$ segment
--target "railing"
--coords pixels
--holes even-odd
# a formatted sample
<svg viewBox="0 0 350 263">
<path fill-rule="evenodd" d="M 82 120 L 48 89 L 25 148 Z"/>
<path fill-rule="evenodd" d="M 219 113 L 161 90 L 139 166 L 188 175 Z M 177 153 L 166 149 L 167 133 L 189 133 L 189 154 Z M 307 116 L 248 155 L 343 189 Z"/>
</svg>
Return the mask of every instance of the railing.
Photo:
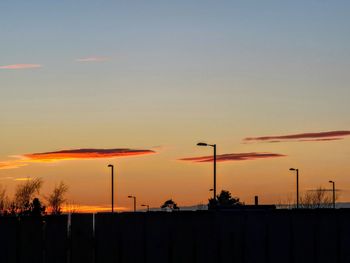
<svg viewBox="0 0 350 263">
<path fill-rule="evenodd" d="M 69 228 L 67 215 L 38 218 L 30 217 L 17 218 L 7 217 L 0 217 L 0 263 L 23 263 L 27 262 L 36 263 L 107 263 L 111 262 L 164 263 L 206 263 L 227 262 L 248 263 L 252 262 L 305 263 L 315 262 L 340 263 L 350 262 L 350 211 L 346 209 L 332 210 L 259 210 L 212 212 L 208 211 L 190 212 L 165 212 L 98 214 L 71 214 L 71 223 Z"/>
</svg>

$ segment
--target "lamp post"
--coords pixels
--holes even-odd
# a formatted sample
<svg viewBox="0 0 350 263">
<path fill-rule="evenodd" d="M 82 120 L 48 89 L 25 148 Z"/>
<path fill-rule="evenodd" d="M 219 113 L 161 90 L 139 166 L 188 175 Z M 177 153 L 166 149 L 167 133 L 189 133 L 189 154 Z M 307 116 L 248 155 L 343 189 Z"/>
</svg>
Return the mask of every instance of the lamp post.
<svg viewBox="0 0 350 263">
<path fill-rule="evenodd" d="M 213 147 L 214 151 L 213 156 L 214 154 L 214 158 L 213 173 L 213 199 L 216 200 L 216 144 L 209 144 L 201 142 L 196 144 L 198 145 L 196 146 L 209 146 Z"/>
<path fill-rule="evenodd" d="M 150 210 L 149 205 L 143 204 L 140 205 L 143 207 L 147 207 L 147 212 L 151 211 Z"/>
<path fill-rule="evenodd" d="M 114 212 L 114 166 L 110 164 L 107 166 L 111 168 L 111 207 L 112 205 L 111 210 L 113 214 Z"/>
<path fill-rule="evenodd" d="M 329 183 L 332 183 L 332 187 L 333 197 L 333 208 L 335 209 L 336 208 L 335 201 L 335 182 L 330 180 Z"/>
<path fill-rule="evenodd" d="M 297 172 L 296 173 L 296 197 L 297 199 L 296 198 L 297 207 L 295 208 L 299 208 L 299 170 L 295 168 L 291 168 L 288 170 L 293 171 Z"/>
<path fill-rule="evenodd" d="M 134 212 L 136 212 L 136 196 L 130 196 L 132 195 L 128 196 L 128 198 L 133 198 L 133 200 Z"/>
</svg>

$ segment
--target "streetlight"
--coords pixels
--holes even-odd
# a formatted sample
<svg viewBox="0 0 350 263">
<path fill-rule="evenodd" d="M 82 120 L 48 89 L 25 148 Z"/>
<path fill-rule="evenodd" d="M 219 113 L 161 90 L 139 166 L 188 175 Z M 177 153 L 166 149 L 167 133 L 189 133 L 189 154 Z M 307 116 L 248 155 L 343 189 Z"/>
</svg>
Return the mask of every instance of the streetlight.
<svg viewBox="0 0 350 263">
<path fill-rule="evenodd" d="M 132 195 L 128 196 L 128 198 L 133 198 L 134 212 L 136 212 L 136 196 L 130 196 Z"/>
<path fill-rule="evenodd" d="M 333 208 L 335 209 L 336 208 L 335 203 L 335 182 L 330 180 L 329 183 L 332 183 L 332 187 L 333 197 Z"/>
<path fill-rule="evenodd" d="M 150 210 L 149 205 L 143 204 L 140 205 L 143 207 L 147 207 L 147 212 L 151 211 Z"/>
<path fill-rule="evenodd" d="M 209 146 L 214 148 L 214 167 L 213 167 L 214 169 L 213 174 L 214 172 L 213 178 L 214 176 L 213 181 L 213 199 L 216 200 L 216 144 L 209 144 L 201 142 L 196 144 L 198 145 L 196 146 Z"/>
<path fill-rule="evenodd" d="M 111 209 L 113 214 L 114 212 L 114 166 L 110 164 L 107 166 L 111 168 L 111 203 L 112 207 Z"/>
<path fill-rule="evenodd" d="M 295 168 L 291 168 L 288 170 L 292 171 L 296 171 L 296 194 L 297 198 L 296 202 L 297 204 L 297 208 L 299 208 L 299 170 Z"/>
</svg>

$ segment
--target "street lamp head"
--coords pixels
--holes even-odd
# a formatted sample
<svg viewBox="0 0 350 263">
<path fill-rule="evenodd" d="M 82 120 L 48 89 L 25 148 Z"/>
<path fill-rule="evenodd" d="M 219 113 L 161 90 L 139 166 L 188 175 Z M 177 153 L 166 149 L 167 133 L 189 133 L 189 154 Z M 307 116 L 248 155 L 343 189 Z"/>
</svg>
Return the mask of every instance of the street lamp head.
<svg viewBox="0 0 350 263">
<path fill-rule="evenodd" d="M 298 169 L 292 168 L 288 169 L 291 171 L 296 171 Z"/>
<path fill-rule="evenodd" d="M 197 143 L 197 146 L 208 146 L 208 144 L 206 143 L 201 142 Z"/>
<path fill-rule="evenodd" d="M 335 182 L 330 180 L 329 183 L 333 183 Z"/>
<path fill-rule="evenodd" d="M 128 198 L 133 198 L 133 196 L 129 195 Z"/>
<path fill-rule="evenodd" d="M 113 167 L 113 165 L 111 164 L 109 164 L 108 167 Z"/>
</svg>

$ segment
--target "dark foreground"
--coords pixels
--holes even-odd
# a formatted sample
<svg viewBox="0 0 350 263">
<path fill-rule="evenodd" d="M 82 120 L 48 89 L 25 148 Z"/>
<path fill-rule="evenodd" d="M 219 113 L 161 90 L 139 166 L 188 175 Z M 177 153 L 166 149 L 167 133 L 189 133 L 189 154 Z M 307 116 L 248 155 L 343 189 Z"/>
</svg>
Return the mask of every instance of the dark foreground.
<svg viewBox="0 0 350 263">
<path fill-rule="evenodd" d="M 38 218 L 26 217 L 21 219 L 6 217 L 0 217 L 0 263 L 22 263 L 26 262 L 37 263 L 75 262 L 89 263 L 126 262 L 149 263 L 190 263 L 223 262 L 248 263 L 252 262 L 301 263 L 350 263 L 350 210 L 345 209 L 333 210 L 278 210 L 207 212 L 164 212 L 105 214 L 97 214 L 94 221 L 92 214 L 72 214 L 70 231 L 68 231 L 68 216 Z"/>
</svg>

